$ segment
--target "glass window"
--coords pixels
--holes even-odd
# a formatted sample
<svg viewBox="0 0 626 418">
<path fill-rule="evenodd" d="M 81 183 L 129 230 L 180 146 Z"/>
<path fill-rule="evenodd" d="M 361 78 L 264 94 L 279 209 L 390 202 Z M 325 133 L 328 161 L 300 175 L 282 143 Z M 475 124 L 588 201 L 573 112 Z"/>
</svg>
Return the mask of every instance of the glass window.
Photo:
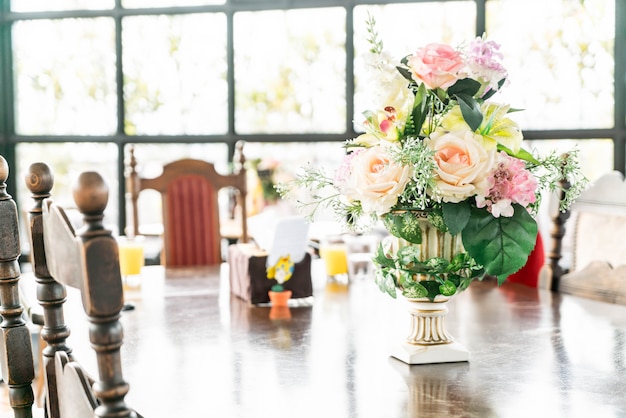
<svg viewBox="0 0 626 418">
<path fill-rule="evenodd" d="M 16 82 L 16 132 L 25 135 L 106 135 L 115 133 L 117 122 L 116 103 L 114 20 L 109 18 L 73 19 L 22 21 L 15 23 L 13 30 L 14 75 Z"/>
<path fill-rule="evenodd" d="M 104 9 L 112 9 L 116 1 L 112 0 L 11 0 L 11 10 L 17 12 L 55 11 L 85 9 L 93 10 Z"/>
<path fill-rule="evenodd" d="M 117 233 L 118 217 L 118 191 L 119 180 L 117 174 L 117 145 L 110 143 L 20 143 L 16 145 L 17 162 L 16 172 L 19 180 L 17 184 L 18 206 L 20 210 L 20 216 L 24 216 L 33 206 L 32 198 L 23 181 L 31 164 L 38 162 L 45 162 L 51 169 L 54 176 L 54 186 L 52 190 L 52 194 L 54 201 L 67 208 L 75 208 L 72 191 L 75 182 L 82 171 L 98 171 L 107 182 L 109 189 L 109 198 L 104 221 L 107 227 Z"/>
<path fill-rule="evenodd" d="M 195 5 L 214 5 L 225 4 L 227 0 L 123 0 L 122 2 L 124 7 L 129 8 L 145 8 L 168 7 L 197 6 Z"/>
<path fill-rule="evenodd" d="M 505 101 L 511 103 L 513 107 L 525 109 L 518 118 L 523 129 L 613 128 L 614 95 L 614 61 L 613 54 L 615 30 L 615 0 L 589 0 L 581 1 L 559 0 L 528 0 L 523 2 L 507 0 L 492 0 L 487 3 L 487 30 L 489 37 L 502 44 L 505 65 L 509 72 L 510 85 L 501 91 Z"/>
<path fill-rule="evenodd" d="M 316 132 L 321 133 L 344 132 L 346 124 L 345 83 L 346 62 L 345 39 L 345 11 L 342 7 L 300 10 L 249 12 L 236 13 L 234 17 L 235 91 L 235 128 L 238 133 L 299 133 Z"/>
<path fill-rule="evenodd" d="M 226 23 L 224 14 L 196 14 L 190 15 L 126 17 L 123 21 L 123 50 L 124 94 L 126 111 L 125 130 L 130 135 L 222 134 L 226 132 L 228 126 L 226 40 Z"/>
<path fill-rule="evenodd" d="M 377 6 L 356 6 L 354 14 L 354 33 L 355 55 L 354 62 L 355 84 L 355 130 L 360 131 L 359 124 L 363 120 L 362 111 L 381 108 L 381 104 L 376 102 L 376 91 L 381 85 L 372 85 L 372 70 L 367 68 L 367 57 L 370 44 L 366 41 L 369 37 L 366 23 L 369 14 L 375 19 L 378 36 L 383 42 L 383 50 L 399 64 L 400 59 L 414 52 L 418 48 L 432 42 L 449 44 L 455 46 L 462 42 L 473 39 L 475 35 L 475 23 L 476 7 L 474 1 L 451 1 L 441 3 L 393 4 Z"/>
</svg>

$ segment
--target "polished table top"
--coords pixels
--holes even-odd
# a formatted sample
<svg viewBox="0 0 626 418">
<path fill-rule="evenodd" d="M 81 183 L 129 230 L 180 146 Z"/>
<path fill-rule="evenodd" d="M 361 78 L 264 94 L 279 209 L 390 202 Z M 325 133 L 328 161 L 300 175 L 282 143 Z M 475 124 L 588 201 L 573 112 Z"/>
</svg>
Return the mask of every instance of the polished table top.
<svg viewBox="0 0 626 418">
<path fill-rule="evenodd" d="M 446 325 L 451 334 L 471 351 L 470 362 L 409 366 L 389 356 L 391 349 L 402 342 L 409 332 L 409 315 L 403 302 L 382 294 L 370 280 L 355 280 L 347 287 L 327 283 L 314 264 L 314 301 L 310 306 L 290 308 L 290 318 L 277 319 L 270 307 L 254 307 L 229 294 L 227 265 L 203 270 L 167 271 L 158 266 L 143 268 L 141 290 L 129 292 L 127 299 L 136 309 L 122 313 L 125 336 L 122 352 L 125 378 L 132 384 L 127 401 L 146 417 L 383 417 L 626 417 L 626 306 L 614 305 L 507 283 L 499 289 L 493 281 L 477 282 L 450 302 Z M 92 354 L 77 346 L 74 352 L 81 361 Z M 68 319 L 74 333 L 81 333 L 81 326 Z"/>
</svg>

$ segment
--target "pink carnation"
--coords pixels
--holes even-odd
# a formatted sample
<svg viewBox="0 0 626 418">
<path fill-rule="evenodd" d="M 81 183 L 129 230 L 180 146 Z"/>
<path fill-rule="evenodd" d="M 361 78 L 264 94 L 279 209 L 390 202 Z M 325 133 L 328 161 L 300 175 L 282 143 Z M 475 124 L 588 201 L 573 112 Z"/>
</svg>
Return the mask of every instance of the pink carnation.
<svg viewBox="0 0 626 418">
<path fill-rule="evenodd" d="M 488 41 L 480 37 L 478 37 L 470 43 L 465 52 L 465 56 L 468 75 L 486 84 L 486 88 L 483 92 L 483 94 L 493 89 L 497 91 L 499 82 L 508 76 L 507 69 L 502 65 L 503 55 L 500 51 L 500 45 L 493 41 Z"/>
<path fill-rule="evenodd" d="M 514 211 L 511 204 L 517 203 L 524 207 L 536 201 L 536 197 L 537 181 L 534 177 L 525 167 L 524 162 L 516 158 L 509 156 L 504 152 L 500 152 L 495 167 L 488 178 L 489 190 L 486 196 L 477 196 L 476 200 L 478 208 L 487 207 L 494 217 L 504 216 L 507 217 L 513 216 Z"/>
</svg>

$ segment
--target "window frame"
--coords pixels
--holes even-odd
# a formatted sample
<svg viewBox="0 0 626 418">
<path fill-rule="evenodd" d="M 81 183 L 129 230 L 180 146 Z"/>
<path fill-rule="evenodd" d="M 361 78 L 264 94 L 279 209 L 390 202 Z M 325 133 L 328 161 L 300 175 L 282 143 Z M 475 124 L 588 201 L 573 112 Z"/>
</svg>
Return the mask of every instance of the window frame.
<svg viewBox="0 0 626 418">
<path fill-rule="evenodd" d="M 16 162 L 15 146 L 21 142 L 113 142 L 118 148 L 117 171 L 119 179 L 118 198 L 119 230 L 123 231 L 126 223 L 124 172 L 125 146 L 131 143 L 225 143 L 228 147 L 229 162 L 233 158 L 236 142 L 242 140 L 250 142 L 339 142 L 356 135 L 351 118 L 354 113 L 354 77 L 353 12 L 356 5 L 381 4 L 380 0 L 356 0 L 349 2 L 338 0 L 294 0 L 287 2 L 280 0 L 227 0 L 221 5 L 124 9 L 121 0 L 115 0 L 114 8 L 103 10 L 77 10 L 42 12 L 11 12 L 9 0 L 0 0 L 0 136 L 0 152 L 7 160 L 10 167 L 14 167 Z M 233 23 L 235 12 L 246 11 L 279 10 L 323 7 L 342 7 L 346 9 L 346 119 L 344 132 L 328 134 L 238 134 L 235 130 Z M 202 13 L 222 12 L 226 15 L 228 103 L 228 115 L 227 132 L 222 135 L 127 135 L 124 131 L 123 64 L 122 59 L 122 21 L 124 17 L 143 15 L 168 15 Z M 15 131 L 14 95 L 11 28 L 14 23 L 21 20 L 76 18 L 89 18 L 110 16 L 115 23 L 116 82 L 117 104 L 117 125 L 115 134 L 104 136 L 74 136 L 18 135 Z M 569 139 L 582 140 L 600 138 L 612 139 L 614 152 L 613 169 L 624 173 L 626 169 L 626 2 L 615 0 L 614 87 L 614 127 L 605 129 L 524 130 L 525 139 L 532 140 Z M 485 32 L 486 3 L 490 0 L 474 0 L 476 11 L 476 36 Z M 15 197 L 17 180 L 14 175 L 7 180 L 7 190 Z M 415 3 L 416 0 L 395 0 L 383 3 Z M 417 2 L 444 2 L 449 0 L 417 0 Z"/>
</svg>

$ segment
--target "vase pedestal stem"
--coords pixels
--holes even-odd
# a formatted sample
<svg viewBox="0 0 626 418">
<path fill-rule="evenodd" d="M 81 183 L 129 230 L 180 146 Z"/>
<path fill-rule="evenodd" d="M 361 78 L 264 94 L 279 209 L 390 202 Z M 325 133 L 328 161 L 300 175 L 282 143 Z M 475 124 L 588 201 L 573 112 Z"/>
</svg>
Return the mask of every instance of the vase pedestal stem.
<svg viewBox="0 0 626 418">
<path fill-rule="evenodd" d="M 453 339 L 445 328 L 445 317 L 448 311 L 447 301 L 436 302 L 407 300 L 411 317 L 411 328 L 410 333 L 405 342 L 392 351 L 392 356 L 408 364 L 422 364 L 469 361 L 469 351 L 462 345 Z"/>
</svg>

